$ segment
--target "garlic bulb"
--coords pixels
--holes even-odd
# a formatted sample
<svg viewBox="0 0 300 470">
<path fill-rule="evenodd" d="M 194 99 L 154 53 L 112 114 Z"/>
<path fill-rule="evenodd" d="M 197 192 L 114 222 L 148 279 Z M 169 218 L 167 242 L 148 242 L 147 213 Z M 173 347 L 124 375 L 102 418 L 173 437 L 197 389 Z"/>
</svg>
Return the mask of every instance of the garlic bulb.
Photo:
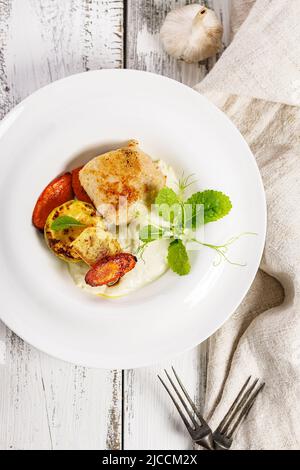
<svg viewBox="0 0 300 470">
<path fill-rule="evenodd" d="M 189 63 L 201 61 L 216 54 L 221 49 L 223 29 L 214 11 L 198 4 L 191 4 L 171 11 L 167 16 L 161 30 L 160 36 L 164 47 L 167 53 L 176 58 L 181 59 Z"/>
</svg>

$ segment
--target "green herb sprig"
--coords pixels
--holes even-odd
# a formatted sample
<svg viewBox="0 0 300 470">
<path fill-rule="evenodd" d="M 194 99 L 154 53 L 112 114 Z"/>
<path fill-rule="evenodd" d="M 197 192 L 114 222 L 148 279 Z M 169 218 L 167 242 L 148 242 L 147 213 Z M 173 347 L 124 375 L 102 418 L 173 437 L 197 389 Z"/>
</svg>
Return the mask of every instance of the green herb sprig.
<svg viewBox="0 0 300 470">
<path fill-rule="evenodd" d="M 185 201 L 185 190 L 196 182 L 191 180 L 192 175 L 186 178 L 183 176 L 178 184 L 178 193 L 167 186 L 160 190 L 156 198 L 155 203 L 159 215 L 165 222 L 160 226 L 150 224 L 141 228 L 139 235 L 141 243 L 137 253 L 142 257 L 144 251 L 148 244 L 156 240 L 165 238 L 171 240 L 168 249 L 167 261 L 170 268 L 179 275 L 186 275 L 191 271 L 191 266 L 186 246 L 189 240 L 216 251 L 219 257 L 218 264 L 223 259 L 230 263 L 242 266 L 242 264 L 232 262 L 226 255 L 229 246 L 241 236 L 231 238 L 224 244 L 220 245 L 216 245 L 199 241 L 192 235 L 201 225 L 219 220 L 227 215 L 232 210 L 232 204 L 229 197 L 222 192 L 211 189 L 195 193 Z"/>
</svg>

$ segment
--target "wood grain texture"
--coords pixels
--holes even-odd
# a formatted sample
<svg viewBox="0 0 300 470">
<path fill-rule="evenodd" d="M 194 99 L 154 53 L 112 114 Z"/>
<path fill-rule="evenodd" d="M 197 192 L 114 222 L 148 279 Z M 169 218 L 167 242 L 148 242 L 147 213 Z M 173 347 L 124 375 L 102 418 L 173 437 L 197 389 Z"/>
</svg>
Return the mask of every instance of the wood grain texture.
<svg viewBox="0 0 300 470">
<path fill-rule="evenodd" d="M 121 372 L 88 369 L 76 366 L 51 358 L 25 343 L 0 322 L 0 449 L 106 449 L 121 448 Z M 123 2 L 118 0 L 0 0 L 0 117 L 4 116 L 14 105 L 41 86 L 68 75 L 90 69 L 122 67 L 123 61 Z"/>
<path fill-rule="evenodd" d="M 192 449 L 192 442 L 168 396 L 157 379 L 157 374 L 164 374 L 163 369 L 172 366 L 170 362 L 152 367 L 126 371 L 124 375 L 124 449 Z M 163 51 L 159 38 L 159 31 L 166 15 L 171 9 L 190 3 L 183 0 L 142 0 L 138 2 L 129 0 L 127 12 L 126 45 L 126 64 L 128 68 L 140 69 L 164 75 L 177 80 L 190 86 L 194 86 L 201 81 L 213 66 L 218 57 L 210 59 L 198 64 L 186 64 L 170 57 Z M 196 403 L 201 408 L 205 396 L 208 343 L 205 343 L 173 360 L 172 363 Z M 224 27 L 224 48 L 228 45 L 230 28 L 229 22 L 230 14 L 230 0 L 212 0 L 204 3 L 208 6 L 214 8 Z"/>
<path fill-rule="evenodd" d="M 63 77 L 90 69 L 109 68 L 121 67 L 123 63 L 123 2 L 118 0 L 66 0 L 62 2 L 58 0 L 11 0 L 11 4 L 5 48 L 3 46 L 5 57 L 5 71 L 7 83 L 15 102 L 19 101 L 39 87 Z"/>
<path fill-rule="evenodd" d="M 12 102 L 10 90 L 8 84 L 8 78 L 6 68 L 6 54 L 7 42 L 9 26 L 9 19 L 11 15 L 11 0 L 7 0 L 3 1 L 0 1 L 0 101 L 0 119 L 2 119 L 5 115 L 12 107 Z"/>
<path fill-rule="evenodd" d="M 207 73 L 207 62 L 192 65 L 188 65 L 181 61 L 177 61 L 166 54 L 161 47 L 159 36 L 160 29 L 167 14 L 171 9 L 191 2 L 172 0 L 141 0 L 137 2 L 133 0 L 129 0 L 127 12 L 127 27 L 126 32 L 127 36 L 126 63 L 127 67 L 158 73 L 180 81 L 188 85 L 192 86 L 199 82 Z"/>
<path fill-rule="evenodd" d="M 162 378 L 167 380 L 164 374 L 164 368 L 169 370 L 172 364 L 178 373 L 194 401 L 201 408 L 204 395 L 205 381 L 205 365 L 203 364 L 206 349 L 205 344 L 184 354 L 170 362 L 167 362 L 151 367 L 125 371 L 124 382 L 125 393 L 124 398 L 124 449 L 174 449 L 181 450 L 193 448 L 192 442 L 174 406 L 157 378 L 158 373 Z"/>
<path fill-rule="evenodd" d="M 230 44 L 231 38 L 231 28 L 232 6 L 231 4 L 232 0 L 208 0 L 204 3 L 209 7 L 213 9 L 219 18 L 223 26 L 223 45 L 224 49 Z"/>
<path fill-rule="evenodd" d="M 119 449 L 124 443 L 124 448 L 167 449 L 191 449 L 191 442 L 179 420 L 177 414 L 155 376 L 171 363 L 125 372 L 122 384 L 122 371 L 100 371 L 79 367 L 51 358 L 25 343 L 0 322 L 0 449 Z M 0 0 L 0 119 L 15 105 L 38 88 L 64 76 L 92 69 L 103 68 L 129 67 L 160 73 L 192 86 L 199 82 L 214 64 L 217 57 L 195 65 L 189 65 L 173 60 L 164 53 L 159 42 L 159 30 L 167 12 L 172 8 L 189 2 L 182 0 L 126 0 L 127 17 L 125 24 L 127 51 L 123 54 L 123 0 Z M 196 402 L 201 406 L 205 391 L 207 343 L 172 361 Z M 222 20 L 224 27 L 224 47 L 228 45 L 230 38 L 230 0 L 208 0 L 206 4 L 213 7 Z M 122 430 L 122 407 L 124 421 Z"/>
</svg>

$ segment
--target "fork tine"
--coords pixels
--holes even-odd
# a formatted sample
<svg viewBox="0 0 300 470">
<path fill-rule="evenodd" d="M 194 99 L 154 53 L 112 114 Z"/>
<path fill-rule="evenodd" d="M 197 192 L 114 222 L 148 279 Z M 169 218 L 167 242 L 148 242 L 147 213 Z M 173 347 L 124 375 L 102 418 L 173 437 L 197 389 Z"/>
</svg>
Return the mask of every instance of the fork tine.
<svg viewBox="0 0 300 470">
<path fill-rule="evenodd" d="M 158 374 L 158 377 L 163 386 L 169 395 L 173 402 L 178 412 L 188 431 L 191 432 L 192 429 L 190 424 L 183 413 L 178 403 L 173 395 L 161 377 Z"/>
<path fill-rule="evenodd" d="M 238 403 L 237 403 L 236 407 L 233 411 L 227 422 L 224 426 L 221 432 L 224 434 L 226 434 L 228 430 L 230 425 L 237 415 L 237 414 L 245 404 L 247 402 L 248 398 L 252 392 L 255 388 L 258 382 L 257 378 L 252 385 L 245 392 Z"/>
<path fill-rule="evenodd" d="M 192 400 L 189 395 L 187 391 L 181 381 L 173 366 L 171 367 L 175 377 L 181 389 L 189 403 L 195 414 L 198 418 L 200 421 L 202 425 L 206 425 L 207 423 L 199 412 L 197 408 Z"/>
<path fill-rule="evenodd" d="M 227 437 L 230 439 L 241 423 L 243 419 L 247 417 L 258 395 L 263 389 L 266 383 L 262 383 L 257 389 L 257 390 L 253 392 L 252 396 L 250 396 L 250 397 L 242 410 L 237 420 L 233 426 Z"/>
<path fill-rule="evenodd" d="M 263 382 L 259 387 L 255 393 L 253 395 L 250 401 L 249 406 L 246 412 L 245 417 L 245 419 L 248 415 L 252 407 L 253 406 L 257 396 L 264 388 L 265 386 L 265 382 Z"/>
<path fill-rule="evenodd" d="M 169 375 L 166 369 L 165 368 L 165 373 L 174 390 L 178 397 L 182 405 L 185 410 L 191 421 L 195 427 L 197 426 L 197 422 L 195 420 L 193 415 L 189 409 L 187 405 L 179 391 Z"/>
<path fill-rule="evenodd" d="M 218 426 L 217 429 L 218 432 L 221 432 L 221 430 L 225 424 L 227 420 L 233 411 L 239 401 L 241 397 L 251 378 L 251 376 L 250 375 L 239 392 L 234 401 L 230 407 L 228 411 Z"/>
</svg>

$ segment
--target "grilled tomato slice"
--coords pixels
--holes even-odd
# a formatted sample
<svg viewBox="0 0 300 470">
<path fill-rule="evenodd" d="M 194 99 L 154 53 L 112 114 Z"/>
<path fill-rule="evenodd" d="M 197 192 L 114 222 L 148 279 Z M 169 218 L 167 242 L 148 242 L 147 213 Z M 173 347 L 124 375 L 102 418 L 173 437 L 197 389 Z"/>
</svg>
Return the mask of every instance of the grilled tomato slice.
<svg viewBox="0 0 300 470">
<path fill-rule="evenodd" d="M 46 222 L 47 218 L 53 209 L 62 204 L 68 201 L 73 199 L 72 178 L 71 173 L 66 173 L 56 178 L 48 184 L 39 197 L 37 201 L 33 212 L 32 219 L 34 226 L 40 230 L 43 230 Z"/>
<path fill-rule="evenodd" d="M 77 252 L 71 245 L 86 227 L 97 226 L 104 228 L 103 219 L 96 215 L 96 211 L 94 207 L 88 203 L 76 200 L 71 200 L 57 207 L 51 212 L 46 221 L 44 232 L 47 245 L 53 252 L 57 256 L 63 260 L 66 261 L 76 262 L 81 260 L 81 258 Z M 65 228 L 61 230 L 54 230 L 51 228 L 52 224 L 57 218 L 63 216 L 68 216 L 77 220 L 83 224 L 82 226 Z"/>
<path fill-rule="evenodd" d="M 137 261 L 136 257 L 129 253 L 119 253 L 112 256 L 107 256 L 99 260 L 87 273 L 85 277 L 85 281 L 89 286 L 95 287 L 109 284 L 110 285 L 115 284 L 118 280 L 135 267 Z"/>
<path fill-rule="evenodd" d="M 80 170 L 84 167 L 82 166 L 72 170 L 72 184 L 73 190 L 75 195 L 78 200 L 92 204 L 92 202 L 88 195 L 82 186 L 80 182 L 79 175 Z"/>
</svg>

